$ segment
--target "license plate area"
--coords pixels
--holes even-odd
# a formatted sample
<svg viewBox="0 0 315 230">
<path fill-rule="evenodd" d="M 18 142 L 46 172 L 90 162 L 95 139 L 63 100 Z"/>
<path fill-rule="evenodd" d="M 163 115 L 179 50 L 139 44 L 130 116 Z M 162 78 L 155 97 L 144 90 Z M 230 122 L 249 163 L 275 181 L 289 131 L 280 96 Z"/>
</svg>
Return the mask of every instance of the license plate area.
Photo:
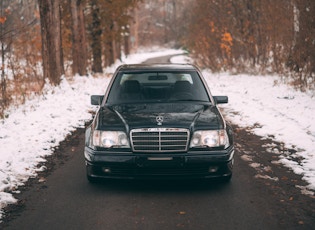
<svg viewBox="0 0 315 230">
<path fill-rule="evenodd" d="M 137 157 L 136 162 L 137 166 L 140 167 L 153 167 L 161 168 L 178 167 L 182 167 L 184 164 L 184 158 L 182 157 L 178 157 L 160 156 L 146 156 L 148 157 L 143 156 L 141 157 Z"/>
<path fill-rule="evenodd" d="M 147 160 L 150 161 L 171 161 L 175 158 L 171 157 L 148 157 Z"/>
</svg>

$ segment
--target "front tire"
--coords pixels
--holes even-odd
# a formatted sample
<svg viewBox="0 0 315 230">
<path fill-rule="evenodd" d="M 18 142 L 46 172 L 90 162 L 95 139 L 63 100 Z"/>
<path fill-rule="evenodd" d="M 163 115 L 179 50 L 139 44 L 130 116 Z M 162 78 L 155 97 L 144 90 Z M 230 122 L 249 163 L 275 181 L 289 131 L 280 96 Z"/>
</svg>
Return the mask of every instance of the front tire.
<svg viewBox="0 0 315 230">
<path fill-rule="evenodd" d="M 86 175 L 87 179 L 89 182 L 90 183 L 96 183 L 98 182 L 98 178 L 91 176 L 91 167 L 88 165 L 86 165 Z"/>
</svg>

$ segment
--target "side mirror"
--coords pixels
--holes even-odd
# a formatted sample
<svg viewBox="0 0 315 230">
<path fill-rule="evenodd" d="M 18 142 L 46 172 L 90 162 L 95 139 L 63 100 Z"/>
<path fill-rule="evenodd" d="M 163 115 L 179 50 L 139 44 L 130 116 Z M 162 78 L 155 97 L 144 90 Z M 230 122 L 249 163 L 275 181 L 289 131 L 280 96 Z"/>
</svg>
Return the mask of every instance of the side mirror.
<svg viewBox="0 0 315 230">
<path fill-rule="evenodd" d="M 94 105 L 101 105 L 101 104 L 103 100 L 104 96 L 100 95 L 92 95 L 91 98 L 91 104 Z"/>
<path fill-rule="evenodd" d="M 213 96 L 214 99 L 217 104 L 221 104 L 228 103 L 228 96 Z"/>
</svg>

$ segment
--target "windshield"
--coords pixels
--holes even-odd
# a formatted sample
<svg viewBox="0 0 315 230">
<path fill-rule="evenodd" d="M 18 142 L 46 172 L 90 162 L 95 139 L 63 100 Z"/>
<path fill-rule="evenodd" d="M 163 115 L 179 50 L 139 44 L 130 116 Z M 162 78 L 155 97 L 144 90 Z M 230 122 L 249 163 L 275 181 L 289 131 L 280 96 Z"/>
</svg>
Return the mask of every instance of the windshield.
<svg viewBox="0 0 315 230">
<path fill-rule="evenodd" d="M 190 71 L 186 72 L 143 72 L 119 73 L 114 82 L 108 96 L 107 103 L 113 104 L 128 103 L 171 101 L 203 101 L 208 102 L 210 101 L 206 90 L 197 72 Z"/>
</svg>

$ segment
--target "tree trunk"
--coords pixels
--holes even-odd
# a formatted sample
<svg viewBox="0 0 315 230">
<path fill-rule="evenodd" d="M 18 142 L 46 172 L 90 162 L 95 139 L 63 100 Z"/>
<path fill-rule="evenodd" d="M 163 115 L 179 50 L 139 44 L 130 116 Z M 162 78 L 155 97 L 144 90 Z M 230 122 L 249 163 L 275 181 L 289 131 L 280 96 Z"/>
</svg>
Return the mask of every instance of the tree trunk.
<svg viewBox="0 0 315 230">
<path fill-rule="evenodd" d="M 109 26 L 106 39 L 105 46 L 105 56 L 106 60 L 105 64 L 106 66 L 110 66 L 115 63 L 115 58 L 114 41 L 114 35 L 115 37 L 114 28 L 114 23 L 112 20 L 109 24 Z"/>
<path fill-rule="evenodd" d="M 92 16 L 92 26 L 90 27 L 90 31 L 92 39 L 91 45 L 92 51 L 93 60 L 92 61 L 92 71 L 95 72 L 102 73 L 102 49 L 101 38 L 102 32 L 100 19 L 100 15 L 99 8 L 97 2 L 97 0 L 92 0 L 91 2 Z"/>
<path fill-rule="evenodd" d="M 4 38 L 4 26 L 5 20 L 1 22 L 0 23 L 0 33 L 1 51 L 1 92 L 2 100 L 0 100 L 0 104 L 3 111 L 6 104 L 7 106 L 7 99 L 6 86 L 5 67 L 5 57 Z M 1 1 L 0 10 L 0 15 L 2 18 L 3 14 L 3 1 Z M 0 109 L 0 117 L 1 119 L 2 112 Z"/>
<path fill-rule="evenodd" d="M 69 0 L 69 4 L 71 8 L 72 28 L 72 54 L 73 62 L 72 66 L 73 74 L 77 73 L 82 76 L 87 74 L 87 54 L 85 30 L 84 21 L 84 16 L 82 6 L 82 0 Z"/>
<path fill-rule="evenodd" d="M 63 58 L 61 36 L 61 30 L 60 7 L 60 0 L 38 0 L 39 4 L 40 18 L 41 24 L 42 46 L 43 71 L 45 79 L 49 79 L 52 84 L 57 85 L 60 83 L 61 76 L 64 74 Z"/>
<path fill-rule="evenodd" d="M 111 37 L 106 37 L 107 41 L 105 45 L 106 46 L 105 51 L 105 64 L 106 66 L 110 66 L 115 63 L 114 54 L 114 49 L 113 40 L 112 42 Z"/>
</svg>

